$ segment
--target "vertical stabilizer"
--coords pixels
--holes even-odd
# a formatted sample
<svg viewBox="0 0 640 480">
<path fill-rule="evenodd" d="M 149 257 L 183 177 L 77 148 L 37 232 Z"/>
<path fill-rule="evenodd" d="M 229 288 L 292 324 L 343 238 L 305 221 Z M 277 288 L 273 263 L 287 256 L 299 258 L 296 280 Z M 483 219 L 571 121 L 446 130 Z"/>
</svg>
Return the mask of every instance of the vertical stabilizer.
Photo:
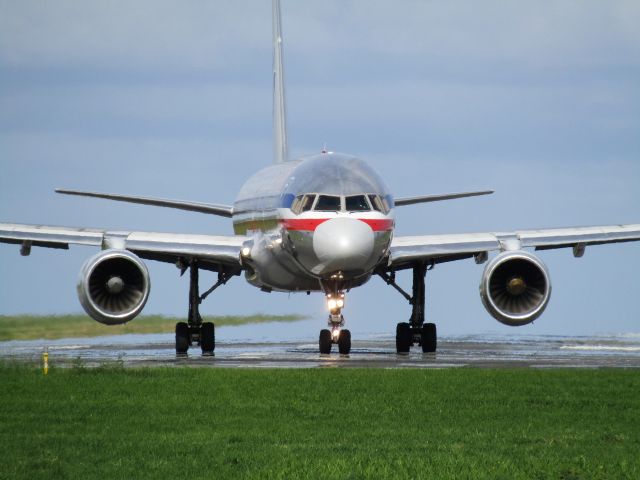
<svg viewBox="0 0 640 480">
<path fill-rule="evenodd" d="M 273 8 L 272 12 L 273 20 L 273 109 L 274 135 L 274 163 L 281 163 L 288 160 L 288 152 L 286 126 L 286 107 L 284 87 L 283 57 L 282 52 L 282 32 L 281 23 L 280 0 L 273 0 Z"/>
</svg>

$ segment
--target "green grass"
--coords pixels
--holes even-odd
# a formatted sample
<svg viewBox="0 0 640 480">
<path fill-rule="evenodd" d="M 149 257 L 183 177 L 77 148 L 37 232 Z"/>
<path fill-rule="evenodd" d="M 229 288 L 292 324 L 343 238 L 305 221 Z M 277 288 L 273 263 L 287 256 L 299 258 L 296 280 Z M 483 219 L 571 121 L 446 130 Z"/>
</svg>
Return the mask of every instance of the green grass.
<svg viewBox="0 0 640 480">
<path fill-rule="evenodd" d="M 141 316 L 123 325 L 108 326 L 97 322 L 85 315 L 37 316 L 26 315 L 10 316 L 0 316 L 0 341 L 13 340 L 46 339 L 52 339 L 74 337 L 87 337 L 136 333 L 165 333 L 174 332 L 176 322 L 186 320 L 155 315 Z M 204 321 L 212 321 L 218 326 L 223 326 L 273 322 L 286 322 L 297 321 L 307 318 L 299 315 L 272 315 L 256 314 L 249 316 L 210 316 L 204 317 Z"/>
<path fill-rule="evenodd" d="M 181 368 L 125 369 L 115 367 L 54 369 L 45 377 L 38 369 L 6 365 L 0 368 L 0 478 L 217 478 L 341 478 L 634 479 L 640 478 L 640 378 L 638 370 L 480 370 L 476 369 L 414 370 L 349 369 L 265 370 Z"/>
</svg>

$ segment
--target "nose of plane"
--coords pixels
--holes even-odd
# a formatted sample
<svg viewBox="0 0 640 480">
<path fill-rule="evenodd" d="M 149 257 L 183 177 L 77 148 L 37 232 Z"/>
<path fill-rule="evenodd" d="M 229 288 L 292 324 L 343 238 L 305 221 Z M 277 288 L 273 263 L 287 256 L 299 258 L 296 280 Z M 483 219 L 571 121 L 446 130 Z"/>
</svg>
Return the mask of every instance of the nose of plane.
<svg viewBox="0 0 640 480">
<path fill-rule="evenodd" d="M 364 222 L 353 218 L 339 217 L 325 221 L 318 226 L 313 235 L 313 249 L 325 272 L 340 270 L 344 271 L 366 269 L 373 253 L 374 243 L 374 235 L 370 226 Z"/>
</svg>

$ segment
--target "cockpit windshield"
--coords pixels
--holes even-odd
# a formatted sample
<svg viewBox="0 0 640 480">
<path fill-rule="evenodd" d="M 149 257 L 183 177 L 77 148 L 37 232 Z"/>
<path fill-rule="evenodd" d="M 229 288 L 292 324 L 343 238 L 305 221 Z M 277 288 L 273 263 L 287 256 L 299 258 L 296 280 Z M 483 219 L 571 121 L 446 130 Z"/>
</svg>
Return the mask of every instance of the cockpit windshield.
<svg viewBox="0 0 640 480">
<path fill-rule="evenodd" d="M 341 197 L 337 196 L 325 195 L 319 195 L 315 208 L 316 211 L 341 211 Z"/>
<path fill-rule="evenodd" d="M 379 195 L 373 194 L 350 195 L 346 196 L 315 194 L 303 194 L 296 196 L 291 205 L 291 210 L 297 215 L 303 212 L 311 211 L 338 212 L 342 211 L 351 212 L 377 211 L 387 215 L 390 210 L 390 205 L 388 199 Z"/>
<path fill-rule="evenodd" d="M 347 196 L 345 199 L 345 205 L 346 211 L 369 211 L 370 207 L 368 203 L 365 195 L 354 195 L 352 196 Z"/>
</svg>

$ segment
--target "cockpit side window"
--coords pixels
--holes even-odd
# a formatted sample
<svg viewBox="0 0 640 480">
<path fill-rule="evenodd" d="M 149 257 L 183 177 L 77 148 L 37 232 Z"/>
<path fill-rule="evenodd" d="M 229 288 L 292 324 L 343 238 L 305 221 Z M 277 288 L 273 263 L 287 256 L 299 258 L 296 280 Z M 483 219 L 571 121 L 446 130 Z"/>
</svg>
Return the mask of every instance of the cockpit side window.
<svg viewBox="0 0 640 480">
<path fill-rule="evenodd" d="M 300 195 L 296 196 L 291 206 L 291 211 L 292 209 L 293 213 L 298 214 L 302 211 L 302 203 L 303 195 Z"/>
<path fill-rule="evenodd" d="M 347 211 L 369 211 L 370 207 L 368 203 L 365 195 L 354 195 L 352 196 L 347 196 L 345 199 L 345 206 Z"/>
<path fill-rule="evenodd" d="M 390 207 L 388 202 L 386 198 L 376 195 L 370 194 L 372 195 L 368 195 L 370 201 L 375 211 L 379 211 L 385 215 L 390 212 Z"/>
<path fill-rule="evenodd" d="M 381 212 L 383 212 L 383 206 L 379 196 L 372 194 L 368 196 L 371 204 L 374 210 Z"/>
<path fill-rule="evenodd" d="M 302 206 L 301 210 L 304 212 L 311 210 L 316 197 L 316 195 L 305 195 L 302 201 Z"/>
<path fill-rule="evenodd" d="M 323 195 L 319 195 L 315 208 L 316 211 L 341 211 L 341 197 L 337 196 Z"/>
<path fill-rule="evenodd" d="M 300 195 L 296 196 L 291 206 L 292 213 L 299 214 L 311 210 L 316 197 L 316 194 L 308 194 L 306 195 Z"/>
<path fill-rule="evenodd" d="M 391 209 L 394 206 L 393 199 L 390 194 L 386 196 L 381 198 L 384 206 L 384 210 L 383 213 L 388 214 Z"/>
</svg>

